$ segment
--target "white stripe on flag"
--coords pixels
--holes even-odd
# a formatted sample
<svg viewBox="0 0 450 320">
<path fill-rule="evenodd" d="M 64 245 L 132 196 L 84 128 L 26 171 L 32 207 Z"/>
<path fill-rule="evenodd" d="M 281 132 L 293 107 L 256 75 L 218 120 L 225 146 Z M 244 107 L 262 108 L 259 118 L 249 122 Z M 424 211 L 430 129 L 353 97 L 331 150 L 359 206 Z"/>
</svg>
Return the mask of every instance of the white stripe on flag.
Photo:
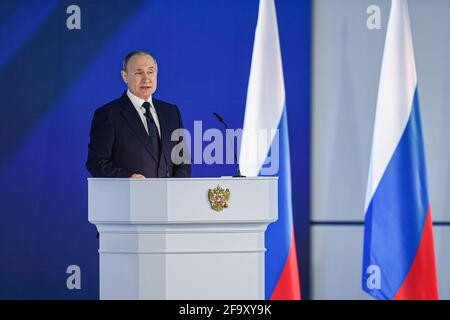
<svg viewBox="0 0 450 320">
<path fill-rule="evenodd" d="M 366 212 L 375 191 L 398 144 L 406 126 L 411 111 L 414 93 L 417 83 L 417 79 L 408 9 L 407 0 L 392 0 L 392 2 L 385 43 L 380 78 L 377 101 L 375 122 L 366 197 L 365 212 Z"/>
<path fill-rule="evenodd" d="M 243 135 L 241 144 L 239 161 L 242 174 L 248 176 L 257 176 L 266 158 L 268 151 L 273 140 L 281 118 L 285 102 L 285 93 L 280 46 L 279 43 L 277 22 L 274 1 L 272 0 L 260 0 L 259 7 L 258 20 L 256 28 L 250 75 L 247 96 Z M 265 132 L 269 138 L 269 143 L 258 144 L 257 148 L 251 134 L 258 134 L 259 130 L 267 130 Z"/>
</svg>

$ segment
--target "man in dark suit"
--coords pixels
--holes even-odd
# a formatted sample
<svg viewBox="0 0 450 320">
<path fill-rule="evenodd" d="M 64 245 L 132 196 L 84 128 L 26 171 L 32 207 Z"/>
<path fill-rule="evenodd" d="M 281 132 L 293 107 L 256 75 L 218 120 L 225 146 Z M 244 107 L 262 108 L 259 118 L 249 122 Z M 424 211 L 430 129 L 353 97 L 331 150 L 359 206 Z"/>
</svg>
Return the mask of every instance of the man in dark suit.
<svg viewBox="0 0 450 320">
<path fill-rule="evenodd" d="M 99 108 L 95 112 L 92 122 L 86 167 L 93 177 L 151 178 L 162 177 L 189 177 L 191 173 L 190 157 L 184 145 L 181 149 L 179 144 L 185 143 L 184 138 L 176 141 L 171 141 L 172 131 L 183 128 L 180 112 L 177 106 L 152 98 L 157 86 L 157 75 L 158 69 L 156 61 L 150 54 L 144 51 L 134 51 L 125 57 L 121 74 L 129 89 L 119 98 Z M 172 150 L 175 146 L 182 151 L 171 156 Z"/>
</svg>

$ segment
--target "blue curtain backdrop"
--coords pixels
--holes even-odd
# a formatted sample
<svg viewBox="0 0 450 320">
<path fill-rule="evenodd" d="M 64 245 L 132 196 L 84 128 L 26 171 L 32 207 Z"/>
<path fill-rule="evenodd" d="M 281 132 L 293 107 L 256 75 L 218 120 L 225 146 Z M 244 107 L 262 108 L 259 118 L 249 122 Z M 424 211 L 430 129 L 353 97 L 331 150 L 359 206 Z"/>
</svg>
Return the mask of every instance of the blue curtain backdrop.
<svg viewBox="0 0 450 320">
<path fill-rule="evenodd" d="M 177 104 L 182 111 L 185 127 L 193 133 L 194 121 L 202 120 L 204 130 L 219 126 L 211 113 L 216 111 L 234 128 L 242 127 L 243 121 L 253 42 L 258 10 L 258 0 L 232 0 L 78 1 L 1 1 L 0 6 L 0 197 L 0 299 L 98 299 L 98 243 L 95 227 L 87 221 L 87 173 L 85 166 L 90 125 L 94 109 L 120 96 L 125 89 L 120 76 L 121 61 L 127 52 L 138 49 L 148 50 L 155 55 L 159 65 L 159 83 L 155 97 Z M 308 291 L 309 200 L 310 116 L 310 60 L 311 0 L 276 1 L 288 107 L 293 179 L 294 214 L 304 297 Z M 198 177 L 230 175 L 236 173 L 233 165 L 194 165 L 192 174 Z M 81 290 L 69 290 L 66 286 L 66 267 L 77 264 L 81 269 Z M 81 10 L 81 30 L 69 30 L 66 26 L 67 6 L 77 4 Z"/>
</svg>

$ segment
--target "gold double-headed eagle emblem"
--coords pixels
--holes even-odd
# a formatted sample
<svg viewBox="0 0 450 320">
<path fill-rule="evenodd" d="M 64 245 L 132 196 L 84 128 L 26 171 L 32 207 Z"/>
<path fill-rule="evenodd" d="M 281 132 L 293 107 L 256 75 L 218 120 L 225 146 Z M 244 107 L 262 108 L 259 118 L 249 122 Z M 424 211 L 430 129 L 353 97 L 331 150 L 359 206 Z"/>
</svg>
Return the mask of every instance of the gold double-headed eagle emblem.
<svg viewBox="0 0 450 320">
<path fill-rule="evenodd" d="M 222 188 L 218 185 L 217 186 L 217 187 L 212 189 L 208 189 L 208 198 L 212 209 L 218 212 L 222 211 L 223 209 L 228 208 L 228 203 L 227 203 L 230 197 L 230 191 L 231 190 Z"/>
</svg>

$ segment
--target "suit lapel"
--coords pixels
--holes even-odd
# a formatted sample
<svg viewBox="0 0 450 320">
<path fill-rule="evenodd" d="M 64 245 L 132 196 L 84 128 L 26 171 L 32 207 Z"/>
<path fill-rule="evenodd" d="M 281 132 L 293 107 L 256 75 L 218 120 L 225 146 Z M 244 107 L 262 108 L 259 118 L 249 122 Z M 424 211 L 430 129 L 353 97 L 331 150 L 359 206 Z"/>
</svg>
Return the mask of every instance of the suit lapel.
<svg viewBox="0 0 450 320">
<path fill-rule="evenodd" d="M 152 153 L 151 142 L 145 129 L 142 121 L 137 111 L 125 93 L 122 97 L 122 104 L 123 110 L 121 113 L 141 142 L 150 155 L 157 161 L 160 160 Z"/>
</svg>

